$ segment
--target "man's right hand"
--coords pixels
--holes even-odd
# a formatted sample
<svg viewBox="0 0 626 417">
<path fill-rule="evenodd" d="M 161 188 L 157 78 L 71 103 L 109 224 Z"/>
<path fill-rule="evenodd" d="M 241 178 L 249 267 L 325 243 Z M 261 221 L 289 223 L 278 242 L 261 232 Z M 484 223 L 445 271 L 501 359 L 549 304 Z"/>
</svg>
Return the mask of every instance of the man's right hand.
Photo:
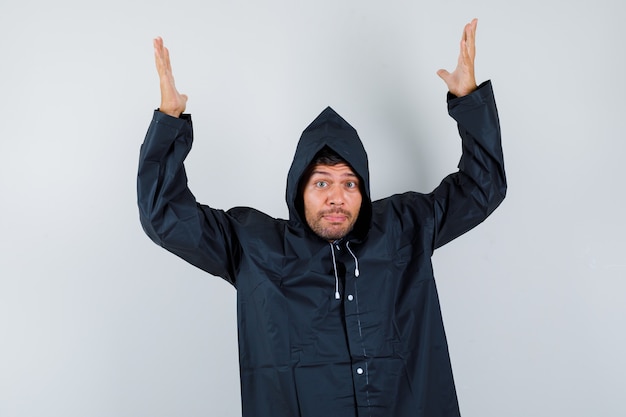
<svg viewBox="0 0 626 417">
<path fill-rule="evenodd" d="M 177 91 L 173 77 L 168 49 L 164 47 L 162 38 L 158 37 L 153 40 L 155 55 L 155 62 L 160 81 L 161 99 L 161 103 L 159 110 L 164 113 L 174 117 L 179 117 L 185 111 L 188 98 L 186 94 L 181 94 Z"/>
</svg>

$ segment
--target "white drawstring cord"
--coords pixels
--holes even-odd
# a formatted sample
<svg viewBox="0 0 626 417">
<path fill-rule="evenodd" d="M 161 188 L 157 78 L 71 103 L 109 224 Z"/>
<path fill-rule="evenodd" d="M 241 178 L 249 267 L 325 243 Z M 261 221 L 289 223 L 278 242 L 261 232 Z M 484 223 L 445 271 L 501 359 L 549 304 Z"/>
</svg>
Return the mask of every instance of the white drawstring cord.
<svg viewBox="0 0 626 417">
<path fill-rule="evenodd" d="M 359 271 L 358 260 L 357 258 L 350 248 L 349 245 L 349 240 L 346 244 L 347 249 L 354 259 L 355 263 L 355 277 L 359 277 Z"/>
<path fill-rule="evenodd" d="M 339 284 L 335 255 L 334 250 L 333 243 L 330 243 L 332 258 L 333 262 L 334 272 L 336 282 L 335 287 L 335 299 L 338 300 L 340 299 Z"/>
</svg>

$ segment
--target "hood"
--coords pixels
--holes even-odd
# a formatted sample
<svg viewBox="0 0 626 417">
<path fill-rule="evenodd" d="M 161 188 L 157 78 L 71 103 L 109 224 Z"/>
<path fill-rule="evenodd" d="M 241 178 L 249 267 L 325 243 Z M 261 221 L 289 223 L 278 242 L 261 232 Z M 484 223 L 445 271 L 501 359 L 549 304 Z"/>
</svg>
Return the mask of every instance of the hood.
<svg viewBox="0 0 626 417">
<path fill-rule="evenodd" d="M 308 228 L 304 215 L 301 209 L 301 197 L 299 193 L 299 186 L 302 175 L 317 153 L 326 145 L 348 162 L 354 171 L 360 178 L 362 184 L 363 200 L 359 216 L 351 234 L 358 238 L 364 238 L 369 229 L 371 221 L 371 204 L 368 160 L 366 152 L 356 130 L 329 106 L 303 131 L 298 143 L 292 164 L 288 174 L 287 182 L 286 199 L 289 210 L 289 219 L 300 223 Z"/>
</svg>

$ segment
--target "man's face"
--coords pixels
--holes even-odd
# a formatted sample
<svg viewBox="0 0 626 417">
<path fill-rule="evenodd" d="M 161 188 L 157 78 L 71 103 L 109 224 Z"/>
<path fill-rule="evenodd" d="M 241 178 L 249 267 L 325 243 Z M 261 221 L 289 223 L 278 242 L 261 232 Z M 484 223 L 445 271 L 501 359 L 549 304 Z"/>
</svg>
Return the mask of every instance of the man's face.
<svg viewBox="0 0 626 417">
<path fill-rule="evenodd" d="M 351 231 L 358 217 L 362 200 L 359 184 L 359 178 L 345 162 L 335 165 L 323 165 L 319 164 L 314 167 L 308 180 L 304 185 L 303 194 L 305 217 L 308 224 L 317 235 L 329 241 L 333 241 L 342 238 Z"/>
</svg>

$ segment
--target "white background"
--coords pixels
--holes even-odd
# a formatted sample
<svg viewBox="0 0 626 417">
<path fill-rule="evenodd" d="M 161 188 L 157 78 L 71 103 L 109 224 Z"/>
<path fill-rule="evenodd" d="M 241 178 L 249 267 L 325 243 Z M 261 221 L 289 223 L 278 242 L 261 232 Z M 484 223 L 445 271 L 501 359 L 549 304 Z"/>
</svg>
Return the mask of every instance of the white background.
<svg viewBox="0 0 626 417">
<path fill-rule="evenodd" d="M 178 88 L 189 95 L 188 111 L 193 114 L 196 140 L 187 164 L 191 188 L 200 201 L 222 209 L 246 204 L 278 217 L 287 216 L 284 194 L 286 176 L 300 132 L 329 104 L 356 127 L 369 153 L 374 199 L 408 190 L 430 192 L 448 172 L 455 171 L 461 148 L 454 122 L 446 114 L 445 85 L 435 74 L 438 68 L 454 69 L 462 26 L 478 16 L 477 79 L 492 79 L 500 113 L 509 186 L 508 199 L 483 225 L 438 251 L 434 261 L 461 409 L 465 417 L 626 416 L 626 279 L 623 159 L 626 151 L 623 122 L 626 105 L 623 1 L 573 2 L 549 0 L 508 3 L 496 0 L 423 2 L 358 0 L 189 2 L 139 1 L 3 1 L 0 10 L 0 417 L 235 416 L 240 414 L 234 289 L 220 279 L 209 276 L 154 245 L 141 230 L 134 198 L 138 151 L 159 98 L 151 39 L 160 34 L 170 48 Z"/>
</svg>

